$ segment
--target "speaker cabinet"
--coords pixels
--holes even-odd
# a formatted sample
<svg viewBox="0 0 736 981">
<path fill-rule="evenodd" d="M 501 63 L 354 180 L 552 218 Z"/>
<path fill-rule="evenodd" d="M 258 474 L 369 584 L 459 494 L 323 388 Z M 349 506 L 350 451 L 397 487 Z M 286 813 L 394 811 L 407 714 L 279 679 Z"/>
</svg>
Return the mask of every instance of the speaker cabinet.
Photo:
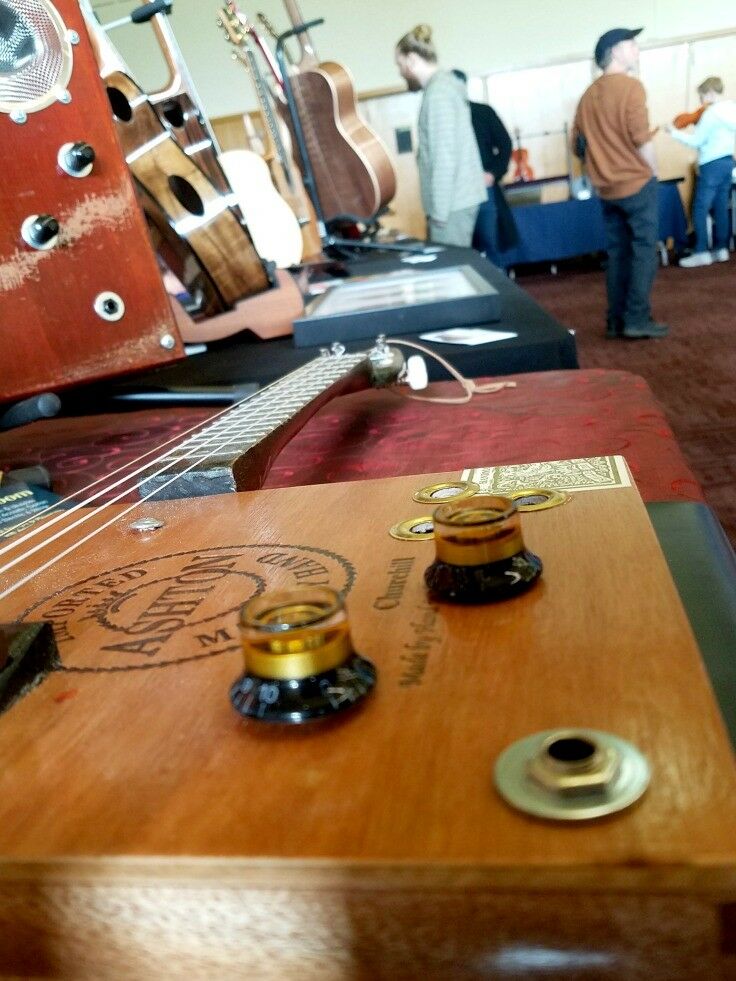
<svg viewBox="0 0 736 981">
<path fill-rule="evenodd" d="M 0 400 L 6 401 L 49 390 L 147 368 L 184 356 L 183 348 L 126 163 L 117 140 L 107 98 L 77 3 L 73 0 L 0 0 L 0 343 Z"/>
</svg>

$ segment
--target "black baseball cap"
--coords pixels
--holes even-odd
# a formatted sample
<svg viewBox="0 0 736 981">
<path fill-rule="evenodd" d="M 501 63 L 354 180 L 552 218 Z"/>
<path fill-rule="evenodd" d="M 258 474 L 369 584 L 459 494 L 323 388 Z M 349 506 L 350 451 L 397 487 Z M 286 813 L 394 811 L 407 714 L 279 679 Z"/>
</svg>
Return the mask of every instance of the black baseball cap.
<svg viewBox="0 0 736 981">
<path fill-rule="evenodd" d="M 598 41 L 595 48 L 594 57 L 597 65 L 600 67 L 607 51 L 622 41 L 633 39 L 640 34 L 643 28 L 634 29 L 616 28 L 608 31 L 601 36 Z"/>
</svg>

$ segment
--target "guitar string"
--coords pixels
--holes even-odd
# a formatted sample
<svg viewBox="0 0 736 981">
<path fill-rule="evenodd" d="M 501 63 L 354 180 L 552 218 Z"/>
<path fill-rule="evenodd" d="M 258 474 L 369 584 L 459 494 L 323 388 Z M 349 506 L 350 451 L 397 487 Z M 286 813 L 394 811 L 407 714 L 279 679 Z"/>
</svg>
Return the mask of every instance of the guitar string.
<svg viewBox="0 0 736 981">
<path fill-rule="evenodd" d="M 193 461 L 194 465 L 201 463 L 206 459 L 220 454 L 225 450 L 237 439 L 242 443 L 245 433 L 241 426 L 234 431 L 226 429 L 224 430 L 215 423 L 215 432 L 205 442 L 198 445 L 191 445 L 203 432 L 194 435 L 181 443 L 181 449 L 186 452 L 192 451 L 200 455 Z M 59 532 L 41 542 L 34 547 L 24 552 L 14 560 L 7 562 L 5 566 L 0 569 L 0 573 L 6 572 L 20 561 L 26 558 L 65 534 L 92 518 L 94 513 L 90 513 L 84 516 L 73 524 L 67 526 Z M 284 420 L 280 417 L 268 419 L 268 424 L 265 429 L 257 426 L 255 431 L 248 434 L 251 438 L 251 445 L 269 434 Z M 147 471 L 159 461 L 153 460 L 143 467 L 114 483 L 108 490 L 132 478 L 142 471 Z M 139 485 L 134 484 L 129 486 L 111 500 L 101 506 L 105 507 L 118 502 Z M 46 523 L 37 530 L 45 533 L 50 525 L 67 516 L 74 510 L 79 510 L 79 507 L 62 512 L 54 519 Z M 147 474 L 147 480 L 158 476 L 177 464 L 181 460 L 173 460 L 158 470 Z M 276 410 L 283 410 L 284 400 L 282 400 L 276 404 Z M 259 404 L 265 403 L 268 410 L 268 398 L 259 400 Z M 211 451 L 206 457 L 201 455 L 207 448 Z M 219 439 L 220 442 L 211 447 L 211 441 Z M 292 390 L 298 390 L 298 385 L 292 385 Z M 305 403 L 301 399 L 299 404 L 302 408 Z M 10 544 L 15 547 L 19 544 L 17 541 Z M 316 397 L 317 393 L 311 392 L 312 397 Z M 322 390 L 328 386 L 322 385 Z M 224 435 L 229 438 L 223 440 Z M 31 536 L 25 536 L 27 540 Z M 100 496 L 99 492 L 95 497 Z M 236 419 L 236 423 L 241 420 Z M 180 474 L 188 471 L 184 470 Z M 272 396 L 273 392 L 268 393 Z"/>
<path fill-rule="evenodd" d="M 4 599 L 36 576 L 51 567 L 114 523 L 119 521 L 148 500 L 162 491 L 191 470 L 222 451 L 222 447 L 217 447 L 212 453 L 195 459 L 191 464 L 175 474 L 167 481 L 140 499 L 114 515 L 107 521 L 70 545 L 63 551 L 51 558 L 0 593 L 0 600 Z M 74 530 L 86 521 L 99 516 L 101 512 L 125 495 L 126 491 L 113 500 L 104 504 L 56 534 L 46 542 L 42 542 L 20 556 L 0 568 L 0 576 L 32 554 L 68 532 Z M 340 360 L 345 366 L 345 371 L 330 379 L 326 385 L 322 385 L 320 391 L 324 392 L 330 385 L 338 381 L 351 370 L 360 365 L 365 355 L 352 355 Z M 313 362 L 297 370 L 294 374 L 299 374 L 305 368 L 314 366 Z M 318 391 L 310 401 L 314 400 L 321 392 Z M 332 362 L 330 366 L 343 366 Z M 166 472 L 165 467 L 159 472 Z M 149 476 L 157 476 L 158 472 Z M 277 420 L 276 427 L 280 424 Z"/>
<path fill-rule="evenodd" d="M 65 557 L 115 522 L 120 520 L 140 505 L 162 491 L 191 470 L 222 451 L 232 439 L 230 439 L 207 455 L 196 457 L 189 466 L 178 472 L 169 480 L 126 508 L 90 533 L 74 542 L 66 549 L 29 573 L 0 594 L 0 599 L 4 599 L 27 582 Z M 98 516 L 107 507 L 115 503 L 128 492 L 126 491 L 113 500 L 96 509 L 57 533 L 47 541 L 40 543 L 0 568 L 1 575 L 48 544 L 65 534 L 76 529 L 87 521 Z M 326 384 L 322 384 L 316 393 L 311 393 L 311 398 L 305 403 L 302 399 L 299 404 L 303 408 L 334 384 L 338 382 L 365 360 L 365 354 L 343 356 L 328 363 L 330 367 L 345 368 L 337 376 L 329 378 Z M 271 429 L 256 438 L 256 442 L 273 432 L 283 421 L 279 418 Z M 304 369 L 315 367 L 315 362 L 311 362 L 294 371 L 293 375 L 304 374 Z M 158 473 L 148 475 L 150 478 L 166 472 L 167 467 L 163 467 Z M 294 417 L 295 412 L 285 418 Z M 320 364 L 322 359 L 318 359 L 316 364 Z"/>
<path fill-rule="evenodd" d="M 118 521 L 144 503 L 151 497 L 159 493 L 189 470 L 200 464 L 203 460 L 196 460 L 188 468 L 176 474 L 168 481 L 141 499 L 131 504 L 121 512 L 115 514 L 101 525 L 80 539 L 78 539 L 61 552 L 48 560 L 40 566 L 32 570 L 19 580 L 0 593 L 0 600 L 5 598 L 68 555 L 111 525 Z M 0 575 L 27 556 L 23 555 L 13 562 L 0 569 Z M 107 505 L 103 506 L 91 513 L 88 517 L 98 516 Z M 71 530 L 81 524 L 86 518 L 64 530 Z M 32 549 L 33 553 L 45 543 Z"/>
<path fill-rule="evenodd" d="M 185 430 L 142 454 L 118 468 L 81 488 L 73 497 L 70 495 L 34 514 L 36 521 L 48 513 L 63 509 L 58 517 L 67 516 L 74 511 L 89 505 L 96 499 L 115 487 L 124 480 L 136 475 L 156 463 L 155 459 L 151 460 L 138 470 L 102 489 L 90 497 L 75 504 L 69 508 L 64 508 L 67 502 L 77 500 L 79 494 L 85 494 L 102 482 L 110 479 L 143 460 L 148 456 L 161 452 L 173 443 L 181 442 L 192 434 L 239 408 L 245 403 L 267 391 L 280 382 L 284 382 L 296 375 L 296 371 L 254 393 L 247 395 L 239 401 L 216 412 Z M 49 521 L 39 528 L 35 528 L 27 535 L 0 548 L 0 555 L 18 546 L 48 527 L 55 522 Z M 14 528 L 24 526 L 25 520 L 8 529 L 11 533 Z"/>
<path fill-rule="evenodd" d="M 16 538 L 8 544 L 0 548 L 0 555 L 18 548 L 37 535 L 46 532 L 48 528 L 82 508 L 90 506 L 93 502 L 116 487 L 155 466 L 160 461 L 155 457 L 136 470 L 105 486 L 89 497 L 77 501 L 78 494 L 86 494 L 97 485 L 118 475 L 153 454 L 160 454 L 172 444 L 182 444 L 196 437 L 197 432 L 202 432 L 209 426 L 223 420 L 225 416 L 232 415 L 254 400 L 260 403 L 265 402 L 280 388 L 297 388 L 301 375 L 308 375 L 321 361 L 321 358 L 304 365 L 253 394 L 246 396 L 238 402 L 215 413 L 186 430 L 132 460 L 108 474 L 98 478 L 79 490 L 74 497 L 70 495 L 33 516 L 38 520 L 45 514 L 56 512 L 56 516 L 33 528 L 20 538 Z M 70 501 L 77 502 L 67 509 L 65 504 Z M 126 490 L 121 496 L 134 489 L 135 485 Z M 16 527 L 22 526 L 25 522 L 20 522 Z"/>
<path fill-rule="evenodd" d="M 10 595 L 37 575 L 51 567 L 111 525 L 117 522 L 190 471 L 213 456 L 217 456 L 233 439 L 228 439 L 208 455 L 196 457 L 191 464 L 173 475 L 170 479 L 127 507 L 121 512 L 114 515 L 107 521 L 67 547 L 64 551 L 51 558 L 38 568 L 32 570 L 20 580 L 13 584 L 0 594 L 0 600 Z M 287 378 L 293 378 L 320 364 L 345 369 L 321 384 L 316 392 L 310 392 L 306 402 L 302 399 L 298 405 L 303 408 L 339 381 L 365 361 L 366 353 L 344 356 L 326 363 L 319 359 L 303 366 L 284 378 L 262 390 L 272 396 Z M 423 398 L 419 396 L 409 396 L 423 401 L 440 402 L 459 402 L 469 401 L 474 394 L 495 392 L 504 387 L 515 387 L 516 382 L 502 382 L 479 386 L 462 376 L 446 361 L 422 345 L 397 339 L 386 339 L 391 342 L 420 350 L 434 358 L 444 365 L 465 390 L 465 397 L 459 399 Z M 41 544 L 0 569 L 1 574 L 42 547 L 69 531 L 74 529 L 92 517 L 98 517 L 108 504 L 111 505 L 125 495 L 126 491 L 117 498 L 103 505 L 69 527 L 64 529 L 47 542 Z M 282 419 L 278 417 L 271 429 L 262 433 L 257 432 L 255 442 L 251 443 L 249 448 L 255 445 L 263 438 L 273 432 L 282 422 L 297 415 L 298 409 Z M 250 396 L 240 402 L 237 406 L 229 407 L 209 418 L 214 419 L 230 413 L 236 408 L 253 401 L 254 396 Z M 235 431 L 233 438 L 242 437 L 243 429 Z M 167 471 L 165 466 L 158 473 L 148 475 L 150 478 Z M 203 424 L 199 424 L 188 431 L 196 431 Z M 255 427 L 258 430 L 263 429 L 263 425 Z M 171 465 L 182 461 L 174 460 Z M 189 439 L 197 439 L 197 434 Z M 174 440 L 169 440 L 164 446 Z"/>
</svg>

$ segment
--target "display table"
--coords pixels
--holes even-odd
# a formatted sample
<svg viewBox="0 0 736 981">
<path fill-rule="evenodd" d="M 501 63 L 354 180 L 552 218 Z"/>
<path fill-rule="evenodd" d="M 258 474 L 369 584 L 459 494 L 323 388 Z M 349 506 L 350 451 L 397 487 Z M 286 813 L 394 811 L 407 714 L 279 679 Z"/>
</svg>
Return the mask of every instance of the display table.
<svg viewBox="0 0 736 981">
<path fill-rule="evenodd" d="M 594 197 L 587 200 L 574 200 L 545 204 L 519 204 L 512 209 L 521 241 L 517 247 L 502 254 L 503 265 L 507 268 L 526 263 L 550 262 L 606 250 L 605 233 L 600 199 Z M 672 238 L 678 250 L 687 245 L 687 220 L 677 186 L 679 179 L 659 182 L 659 238 L 662 243 Z M 482 204 L 476 230 L 476 245 L 481 250 L 491 242 L 489 225 L 493 212 Z"/>
<path fill-rule="evenodd" d="M 423 344 L 449 361 L 467 377 L 574 368 L 578 367 L 574 336 L 500 270 L 473 249 L 444 247 L 432 262 L 419 268 L 437 268 L 458 265 L 469 265 L 487 279 L 500 295 L 502 319 L 483 325 L 498 331 L 515 332 L 515 337 L 471 347 L 420 341 L 417 333 L 404 334 L 388 312 L 381 326 L 383 333 Z M 123 387 L 170 386 L 174 387 L 237 384 L 248 382 L 267 384 L 313 359 L 319 352 L 319 346 L 295 348 L 292 336 L 263 341 L 254 340 L 247 331 L 211 345 L 207 351 L 170 366 L 170 370 L 160 371 L 115 383 Z M 416 268 L 402 262 L 402 254 L 393 252 L 357 256 L 346 264 L 351 275 L 364 275 Z M 344 346 L 351 351 L 367 350 L 375 338 L 346 341 Z M 439 365 L 427 359 L 430 380 L 446 378 L 447 374 Z M 110 395 L 111 387 L 108 382 L 90 397 L 93 402 Z"/>
</svg>

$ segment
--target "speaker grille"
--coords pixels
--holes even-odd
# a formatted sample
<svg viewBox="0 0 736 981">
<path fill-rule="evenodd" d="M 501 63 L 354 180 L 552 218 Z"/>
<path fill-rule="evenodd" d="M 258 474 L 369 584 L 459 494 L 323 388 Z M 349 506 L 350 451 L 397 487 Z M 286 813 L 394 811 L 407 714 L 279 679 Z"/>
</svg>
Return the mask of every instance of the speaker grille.
<svg viewBox="0 0 736 981">
<path fill-rule="evenodd" d="M 66 29 L 56 9 L 46 0 L 0 0 L 0 112 L 23 111 L 27 113 L 39 110 L 55 101 L 66 86 L 71 75 L 72 62 L 71 47 L 66 37 Z"/>
</svg>

